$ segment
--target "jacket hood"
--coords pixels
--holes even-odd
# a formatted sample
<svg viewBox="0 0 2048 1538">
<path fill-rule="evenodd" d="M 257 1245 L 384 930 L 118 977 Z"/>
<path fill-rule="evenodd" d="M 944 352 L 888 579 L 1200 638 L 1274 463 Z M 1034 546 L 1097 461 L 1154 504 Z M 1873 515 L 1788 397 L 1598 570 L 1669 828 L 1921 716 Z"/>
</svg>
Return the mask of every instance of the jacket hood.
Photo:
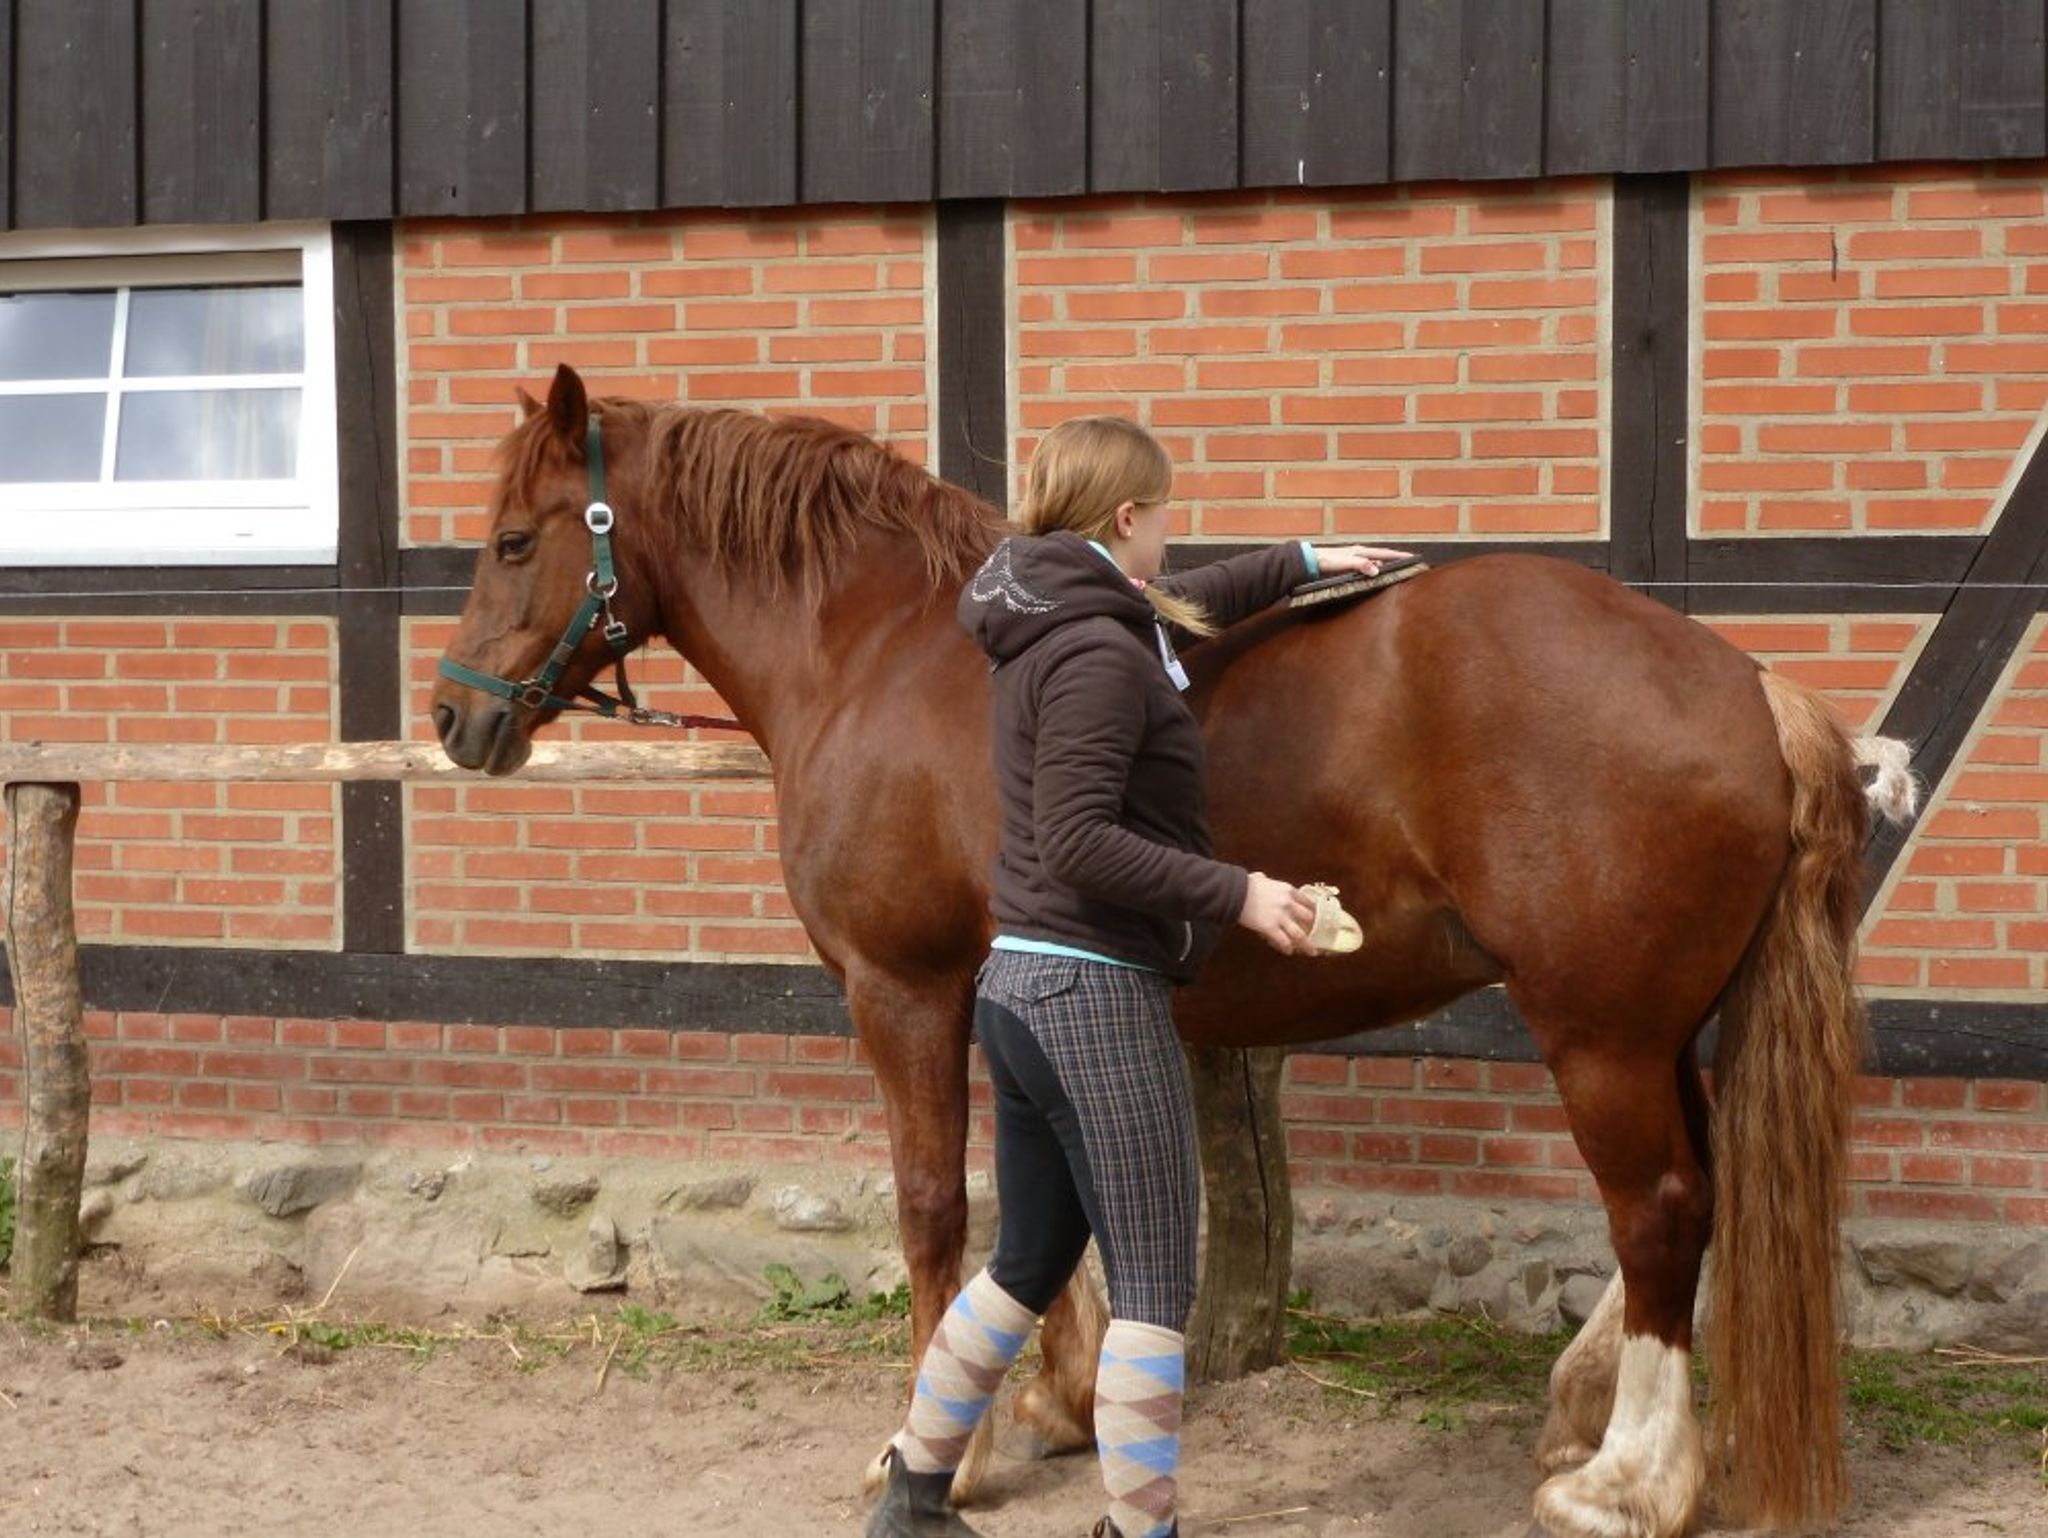
<svg viewBox="0 0 2048 1538">
<path fill-rule="evenodd" d="M 1085 539 L 1062 530 L 1046 536 L 1016 535 L 1002 540 L 961 594 L 957 612 L 961 625 L 997 665 L 1012 659 L 1061 626 L 1086 618 L 1108 616 L 1144 635 L 1155 625 L 1155 611 L 1138 587 Z"/>
</svg>

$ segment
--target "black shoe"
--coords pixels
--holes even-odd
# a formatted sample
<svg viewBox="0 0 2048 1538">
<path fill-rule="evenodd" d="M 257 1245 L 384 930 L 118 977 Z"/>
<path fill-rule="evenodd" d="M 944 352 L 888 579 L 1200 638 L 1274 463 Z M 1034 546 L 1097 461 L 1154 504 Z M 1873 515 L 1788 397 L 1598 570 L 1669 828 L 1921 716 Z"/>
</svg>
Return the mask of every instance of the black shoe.
<svg viewBox="0 0 2048 1538">
<path fill-rule="evenodd" d="M 922 1474 L 909 1471 L 893 1446 L 886 1451 L 887 1474 L 885 1486 L 867 1526 L 865 1538 L 982 1538 L 951 1509 L 948 1497 L 954 1474 L 950 1471 Z"/>
</svg>

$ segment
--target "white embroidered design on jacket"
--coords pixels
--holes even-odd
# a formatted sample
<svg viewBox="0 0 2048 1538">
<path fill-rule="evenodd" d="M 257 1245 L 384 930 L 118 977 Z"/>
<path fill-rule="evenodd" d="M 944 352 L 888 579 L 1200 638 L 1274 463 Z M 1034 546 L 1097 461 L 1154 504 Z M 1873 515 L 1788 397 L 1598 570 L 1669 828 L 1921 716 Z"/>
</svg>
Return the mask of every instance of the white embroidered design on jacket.
<svg viewBox="0 0 2048 1538">
<path fill-rule="evenodd" d="M 999 600 L 1013 612 L 1024 614 L 1043 614 L 1062 606 L 1061 601 L 1048 599 L 1032 592 L 1021 583 L 1012 570 L 1009 544 L 1005 542 L 997 547 L 977 573 L 969 588 L 969 596 L 977 602 L 987 604 Z"/>
</svg>

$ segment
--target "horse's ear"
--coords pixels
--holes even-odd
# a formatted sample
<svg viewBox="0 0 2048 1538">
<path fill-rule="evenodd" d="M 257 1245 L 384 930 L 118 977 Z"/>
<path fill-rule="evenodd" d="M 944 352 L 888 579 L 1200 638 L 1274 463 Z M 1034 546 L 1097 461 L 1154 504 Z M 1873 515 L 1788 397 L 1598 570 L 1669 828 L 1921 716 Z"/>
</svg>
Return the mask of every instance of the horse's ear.
<svg viewBox="0 0 2048 1538">
<path fill-rule="evenodd" d="M 558 366 L 550 387 L 547 408 L 554 430 L 571 443 L 581 444 L 587 428 L 588 402 L 584 383 L 574 369 L 565 363 Z"/>
<path fill-rule="evenodd" d="M 529 420 L 544 409 L 542 402 L 537 399 L 522 386 L 516 388 L 516 397 L 521 409 L 523 419 Z"/>
</svg>

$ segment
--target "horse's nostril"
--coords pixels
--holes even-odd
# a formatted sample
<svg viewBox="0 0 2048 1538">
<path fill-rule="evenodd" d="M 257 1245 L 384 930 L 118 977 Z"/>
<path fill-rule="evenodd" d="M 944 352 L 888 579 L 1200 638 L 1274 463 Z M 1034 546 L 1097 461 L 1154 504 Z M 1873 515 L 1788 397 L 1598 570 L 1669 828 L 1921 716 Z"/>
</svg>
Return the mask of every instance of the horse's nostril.
<svg viewBox="0 0 2048 1538">
<path fill-rule="evenodd" d="M 444 744 L 448 743 L 456 723 L 456 715 L 453 707 L 445 704 L 435 704 L 430 712 L 439 740 Z"/>
</svg>

